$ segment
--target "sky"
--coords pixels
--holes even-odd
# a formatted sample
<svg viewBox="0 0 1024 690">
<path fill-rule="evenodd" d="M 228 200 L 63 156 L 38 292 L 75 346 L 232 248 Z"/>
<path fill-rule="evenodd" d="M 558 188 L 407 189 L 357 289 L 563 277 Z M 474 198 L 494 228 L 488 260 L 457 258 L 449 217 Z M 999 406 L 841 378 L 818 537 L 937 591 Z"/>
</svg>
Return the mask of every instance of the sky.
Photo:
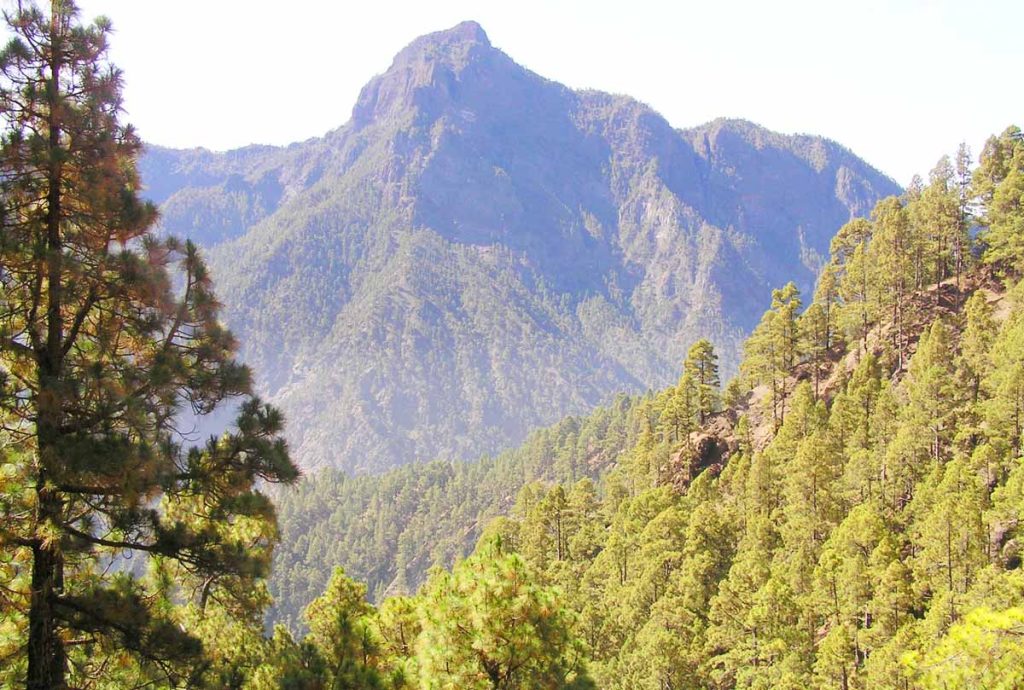
<svg viewBox="0 0 1024 690">
<path fill-rule="evenodd" d="M 939 157 L 965 140 L 977 155 L 986 137 L 1024 119 L 1024 92 L 1020 81 L 1024 55 L 1024 3 L 1019 0 L 889 1 L 778 0 L 774 1 L 604 0 L 419 0 L 415 2 L 326 0 L 78 0 L 84 19 L 106 14 L 114 24 L 111 58 L 124 72 L 126 117 L 147 141 L 163 145 L 224 150 L 253 143 L 284 144 L 317 136 L 346 123 L 362 85 L 389 66 L 394 55 L 415 37 L 472 19 L 481 23 L 494 45 L 534 72 L 576 88 L 590 88 L 633 96 L 658 110 L 674 127 L 691 127 L 721 116 L 745 118 L 780 132 L 819 134 L 838 141 L 905 186 L 915 172 L 926 176 Z"/>
</svg>

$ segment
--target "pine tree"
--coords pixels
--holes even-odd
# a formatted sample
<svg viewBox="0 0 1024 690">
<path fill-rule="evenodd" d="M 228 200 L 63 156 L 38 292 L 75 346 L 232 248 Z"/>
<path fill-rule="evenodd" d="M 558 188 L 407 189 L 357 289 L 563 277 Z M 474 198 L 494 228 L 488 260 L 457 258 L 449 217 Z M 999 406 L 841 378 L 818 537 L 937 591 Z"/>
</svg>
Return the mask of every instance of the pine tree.
<svg viewBox="0 0 1024 690">
<path fill-rule="evenodd" d="M 989 373 L 991 366 L 990 353 L 997 331 L 992 308 L 983 291 L 975 291 L 968 300 L 965 306 L 966 326 L 961 341 L 961 362 L 971 393 L 972 403 L 978 403 L 982 382 Z"/>
<path fill-rule="evenodd" d="M 984 416 L 989 428 L 990 441 L 1011 458 L 1021 458 L 1024 446 L 1024 281 L 1011 292 L 1013 308 L 1009 317 L 1000 330 L 990 350 L 991 368 L 982 385 L 991 392 L 991 398 L 984 403 Z"/>
<path fill-rule="evenodd" d="M 740 676 L 745 676 L 748 684 L 762 662 L 764 639 L 763 616 L 755 615 L 754 610 L 758 603 L 758 593 L 770 578 L 770 558 L 778 542 L 778 536 L 767 516 L 755 516 L 748 520 L 746 529 L 738 544 L 735 558 L 727 575 L 720 583 L 716 594 L 711 600 L 708 612 L 708 625 L 707 673 L 716 687 L 738 687 Z"/>
<path fill-rule="evenodd" d="M 1024 685 L 1024 608 L 1016 607 L 1001 611 L 980 608 L 971 611 L 962 622 L 952 627 L 939 643 L 922 654 L 918 652 L 908 656 L 907 665 L 918 673 L 918 683 L 926 690 L 966 690 L 976 688 L 991 688 L 995 690 L 1010 690 Z"/>
<path fill-rule="evenodd" d="M 251 680 L 244 686 L 246 690 L 324 690 L 327 686 L 327 671 L 324 660 L 315 645 L 310 642 L 296 643 L 292 636 L 283 625 L 279 625 L 274 628 L 272 638 L 266 643 L 262 661 L 253 669 Z"/>
<path fill-rule="evenodd" d="M 877 204 L 873 213 L 874 231 L 869 257 L 874 269 L 876 287 L 875 291 L 889 307 L 887 316 L 892 329 L 892 346 L 897 356 L 897 368 L 902 371 L 907 347 L 907 325 L 912 316 L 908 311 L 909 290 L 913 280 L 911 265 L 912 256 L 909 215 L 897 197 L 890 197 Z"/>
<path fill-rule="evenodd" d="M 954 370 L 951 356 L 952 346 L 950 329 L 940 320 L 935 320 L 928 331 L 920 339 L 917 351 L 911 361 L 905 386 L 909 402 L 903 410 L 903 422 L 911 435 L 917 435 L 924 429 L 930 445 L 931 457 L 936 461 L 941 460 L 947 451 L 952 434 L 953 422 L 960 403 L 954 385 Z M 919 436 L 917 442 L 923 441 Z"/>
<path fill-rule="evenodd" d="M 869 561 L 874 589 L 874 596 L 870 606 L 872 613 L 872 625 L 863 637 L 867 646 L 874 649 L 884 646 L 888 640 L 893 639 L 904 625 L 913 620 L 912 609 L 916 603 L 911 587 L 913 580 L 911 571 L 903 558 L 903 553 L 910 549 L 903 541 L 903 536 L 889 533 L 884 535 L 872 552 Z"/>
<path fill-rule="evenodd" d="M 972 179 L 972 158 L 970 150 L 966 143 L 961 143 L 957 151 L 955 162 L 955 191 L 957 202 L 957 225 L 953 236 L 954 242 L 953 248 L 958 300 L 961 287 L 961 278 L 971 259 L 970 253 L 971 245 L 970 229 L 974 220 L 972 192 L 971 185 Z"/>
<path fill-rule="evenodd" d="M 279 413 L 254 401 L 242 405 L 237 432 L 195 449 L 183 450 L 175 440 L 176 417 L 182 411 L 207 414 L 226 397 L 250 393 L 250 373 L 231 357 L 236 342 L 220 324 L 208 274 L 193 245 L 157 239 L 150 231 L 157 215 L 153 206 L 140 200 L 136 160 L 141 144 L 131 128 L 119 123 L 121 74 L 106 61 L 109 21 L 81 26 L 73 1 L 53 0 L 49 14 L 22 3 L 5 17 L 14 36 L 0 55 L 0 208 L 0 281 L 0 371 L 5 372 L 1 401 L 5 460 L 23 480 L 12 495 L 4 495 L 3 544 L 15 546 L 31 569 L 31 582 L 16 595 L 27 619 L 27 688 L 68 688 L 69 677 L 93 674 L 109 650 L 129 650 L 138 659 L 172 677 L 192 673 L 188 666 L 201 651 L 198 641 L 168 619 L 132 576 L 96 566 L 113 555 L 135 552 L 175 562 L 192 577 L 209 583 L 266 574 L 266 554 L 249 554 L 239 534 L 222 526 L 238 518 L 273 521 L 273 510 L 256 489 L 256 480 L 289 481 L 297 476 L 280 435 L 282 421 Z M 200 508 L 198 514 L 175 513 L 172 507 L 183 502 Z"/>
<path fill-rule="evenodd" d="M 835 267 L 838 283 L 838 294 L 842 302 L 842 306 L 837 317 L 837 322 L 846 335 L 847 342 L 858 340 L 863 350 L 869 329 L 874 323 L 877 309 L 874 288 L 872 284 L 872 269 L 867 254 L 874 227 L 868 219 L 859 218 L 851 221 L 840 228 L 831 244 L 831 265 Z"/>
<path fill-rule="evenodd" d="M 726 576 L 734 547 L 734 526 L 727 524 L 710 502 L 698 504 L 688 523 L 683 541 L 682 560 L 680 567 L 672 572 L 667 591 L 652 607 L 649 621 L 636 637 L 638 672 L 632 679 L 637 687 L 694 689 L 708 687 L 702 666 L 708 625 L 707 609 L 720 581 Z"/>
<path fill-rule="evenodd" d="M 819 687 L 841 690 L 850 690 L 853 685 L 853 678 L 856 673 L 854 637 L 856 633 L 851 624 L 843 622 L 832 626 L 819 644 L 814 667 L 814 671 Z"/>
<path fill-rule="evenodd" d="M 383 685 L 378 671 L 379 659 L 372 608 L 366 600 L 366 586 L 347 577 L 341 567 L 335 569 L 324 593 L 310 604 L 305 612 L 310 632 L 306 640 L 315 646 L 324 662 L 328 687 L 344 690 L 370 690 Z"/>
<path fill-rule="evenodd" d="M 797 287 L 791 282 L 782 288 L 773 290 L 771 307 L 763 316 L 761 321 L 745 344 L 743 369 L 754 382 L 766 384 L 769 389 L 768 401 L 776 429 L 783 423 L 785 415 L 785 401 L 789 391 L 788 380 L 801 355 L 798 315 L 802 304 Z"/>
<path fill-rule="evenodd" d="M 995 265 L 1004 272 L 1017 276 L 1024 272 L 1024 140 L 1018 127 L 1010 127 L 997 138 L 992 136 L 986 143 L 974 176 L 975 192 L 982 204 L 983 211 L 982 221 L 987 227 L 981 237 L 987 245 L 983 258 L 986 263 Z"/>
<path fill-rule="evenodd" d="M 919 218 L 919 240 L 922 244 L 927 268 L 925 273 L 927 283 L 938 283 L 947 279 L 955 270 L 957 246 L 964 244 L 960 234 L 962 228 L 960 190 L 957 185 L 953 165 L 948 156 L 943 156 L 929 174 L 929 183 L 924 189 L 916 206 Z"/>
<path fill-rule="evenodd" d="M 518 555 L 503 553 L 500 544 L 483 545 L 474 555 L 457 565 L 451 574 L 436 570 L 422 595 L 422 631 L 417 648 L 421 687 L 426 689 L 505 690 L 584 688 L 592 686 L 584 671 L 578 643 L 572 632 L 570 615 L 558 603 L 555 592 L 538 585 L 522 559 Z"/>
<path fill-rule="evenodd" d="M 700 339 L 689 350 L 684 365 L 684 372 L 690 375 L 696 386 L 697 394 L 697 406 L 699 423 L 703 425 L 708 416 L 717 410 L 719 403 L 719 397 L 720 381 L 718 367 L 718 358 L 710 341 L 706 339 Z"/>
<path fill-rule="evenodd" d="M 831 331 L 828 312 L 816 299 L 801 316 L 799 326 L 803 339 L 802 349 L 807 355 L 812 371 L 814 394 L 817 399 L 820 393 L 821 375 L 827 361 Z"/>
<path fill-rule="evenodd" d="M 978 571 L 984 564 L 987 552 L 987 531 L 984 525 L 983 514 L 987 506 L 987 493 L 976 473 L 971 471 L 964 459 L 958 458 L 946 464 L 945 468 L 934 473 L 937 484 L 921 492 L 920 520 L 915 522 L 913 539 L 918 551 L 914 566 L 918 573 L 916 582 L 933 602 L 933 609 L 950 623 L 956 622 L 960 614 L 959 599 L 972 585 Z"/>
<path fill-rule="evenodd" d="M 674 443 L 683 441 L 686 449 L 690 451 L 690 433 L 695 430 L 699 411 L 701 390 L 697 380 L 691 372 L 685 371 L 676 387 L 668 391 L 664 399 L 659 421 L 659 427 L 663 438 Z"/>
<path fill-rule="evenodd" d="M 570 534 L 568 544 L 568 551 L 570 558 L 584 566 L 595 557 L 599 550 L 604 536 L 603 526 L 598 519 L 600 504 L 596 487 L 591 479 L 581 479 L 573 486 L 568 495 L 568 527 Z"/>
<path fill-rule="evenodd" d="M 790 282 L 781 289 L 772 291 L 772 309 L 779 315 L 775 325 L 774 337 L 777 341 L 781 367 L 787 373 L 791 373 L 801 356 L 799 330 L 797 322 L 802 305 L 799 291 L 794 283 Z"/>
<path fill-rule="evenodd" d="M 846 635 L 852 644 L 848 647 L 842 647 L 834 639 L 826 653 L 833 655 L 841 648 L 852 654 L 849 664 L 859 666 L 868 654 L 863 645 L 861 631 L 873 625 L 874 615 L 872 608 L 874 579 L 871 564 L 871 555 L 880 542 L 885 538 L 886 528 L 878 512 L 878 506 L 872 503 L 863 503 L 853 508 L 825 542 L 815 572 L 815 595 L 819 608 L 830 628 L 847 627 L 849 632 L 839 634 Z M 834 660 L 827 665 L 833 671 L 838 667 Z"/>
<path fill-rule="evenodd" d="M 544 493 L 542 498 L 532 507 L 522 523 L 520 553 L 533 565 L 542 571 L 547 569 L 552 562 L 562 561 L 568 558 L 568 502 L 564 488 L 559 484 Z"/>
<path fill-rule="evenodd" d="M 837 276 L 837 267 L 831 261 L 822 271 L 815 290 L 813 302 L 822 312 L 822 326 L 819 336 L 819 346 L 827 352 L 835 345 L 836 329 L 836 314 L 839 298 L 839 286 Z"/>
</svg>

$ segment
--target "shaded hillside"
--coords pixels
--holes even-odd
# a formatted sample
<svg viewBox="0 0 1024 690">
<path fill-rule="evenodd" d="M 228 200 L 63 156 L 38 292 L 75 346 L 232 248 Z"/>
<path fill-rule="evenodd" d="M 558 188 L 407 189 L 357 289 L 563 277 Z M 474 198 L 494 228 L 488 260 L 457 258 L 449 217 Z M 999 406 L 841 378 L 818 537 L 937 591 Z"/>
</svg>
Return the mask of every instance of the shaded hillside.
<svg viewBox="0 0 1024 690">
<path fill-rule="evenodd" d="M 762 312 L 769 288 L 791 278 L 807 289 L 821 265 L 834 229 L 898 188 L 842 147 L 821 138 L 779 135 L 742 121 L 718 121 L 691 130 L 676 130 L 651 109 L 626 97 L 570 90 L 526 70 L 490 44 L 481 27 L 470 22 L 416 40 L 363 89 L 349 123 L 326 136 L 283 148 L 252 147 L 224 154 L 154 149 L 141 166 L 153 196 L 162 203 L 164 226 L 205 244 L 228 316 L 266 395 L 286 411 L 295 454 L 307 468 L 327 464 L 364 472 L 437 457 L 472 457 L 508 446 L 536 427 L 605 402 L 617 391 L 641 391 L 670 382 L 688 345 L 701 336 L 714 340 L 727 371 L 735 368 L 739 344 Z"/>
</svg>

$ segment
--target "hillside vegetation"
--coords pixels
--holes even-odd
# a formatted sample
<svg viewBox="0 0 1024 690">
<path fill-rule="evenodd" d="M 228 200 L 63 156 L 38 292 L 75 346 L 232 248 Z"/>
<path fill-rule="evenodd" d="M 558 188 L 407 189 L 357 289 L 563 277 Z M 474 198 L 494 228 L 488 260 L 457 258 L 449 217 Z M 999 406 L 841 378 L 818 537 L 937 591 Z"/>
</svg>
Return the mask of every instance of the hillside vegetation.
<svg viewBox="0 0 1024 690">
<path fill-rule="evenodd" d="M 1021 682 L 1023 597 L 1019 526 L 1024 503 L 1021 451 L 1024 404 L 1024 289 L 1016 283 L 1024 269 L 1024 144 L 1016 127 L 989 141 L 973 174 L 963 148 L 954 163 L 943 157 L 927 183 L 915 182 L 903 197 L 881 200 L 870 217 L 843 225 L 832 243 L 830 258 L 807 309 L 792 284 L 775 291 L 771 307 L 747 342 L 741 374 L 720 392 L 715 385 L 713 350 L 703 343 L 691 349 L 678 385 L 538 434 L 521 450 L 475 466 L 433 464 L 432 471 L 370 479 L 350 494 L 348 481 L 324 473 L 304 489 L 313 506 L 334 505 L 327 520 L 350 527 L 327 551 L 305 546 L 280 553 L 325 582 L 332 557 L 374 582 L 412 583 L 421 557 L 445 562 L 487 518 L 511 505 L 508 515 L 489 522 L 469 563 L 510 553 L 571 613 L 572 630 L 589 660 L 589 674 L 601 688 L 819 688 L 1014 687 Z M 395 607 L 430 617 L 433 593 L 449 576 L 436 571 L 412 599 L 391 597 L 362 620 L 387 639 Z M 389 553 L 385 527 L 398 527 L 400 576 L 363 554 Z M 423 671 L 423 646 L 397 655 L 409 677 Z M 284 533 L 302 516 L 301 501 L 281 503 Z M 390 669 L 396 654 L 381 647 L 366 668 Z M 511 501 L 508 476 L 530 479 Z M 352 539 L 351 556 L 340 542 L 372 531 L 379 541 Z M 423 500 L 402 500 L 411 485 Z M 467 505 L 465 514 L 446 513 L 448 506 Z M 413 557 L 422 543 L 439 548 Z M 300 572 L 286 563 L 277 574 Z"/>
<path fill-rule="evenodd" d="M 281 519 L 282 534 L 271 584 L 276 602 L 270 617 L 297 629 L 302 628 L 301 609 L 324 589 L 331 571 L 324 564 L 343 564 L 349 574 L 366 584 L 373 600 L 380 602 L 388 594 L 407 594 L 416 590 L 433 564 L 449 565 L 472 550 L 484 527 L 493 519 L 511 512 L 521 488 L 536 481 L 571 483 L 584 478 L 596 479 L 637 442 L 640 415 L 646 411 L 643 399 L 623 397 L 583 418 L 567 418 L 555 426 L 534 432 L 522 446 L 495 457 L 469 462 L 438 461 L 405 466 L 377 476 L 351 476 L 341 470 L 327 470 L 310 476 L 293 489 L 274 496 Z"/>
</svg>

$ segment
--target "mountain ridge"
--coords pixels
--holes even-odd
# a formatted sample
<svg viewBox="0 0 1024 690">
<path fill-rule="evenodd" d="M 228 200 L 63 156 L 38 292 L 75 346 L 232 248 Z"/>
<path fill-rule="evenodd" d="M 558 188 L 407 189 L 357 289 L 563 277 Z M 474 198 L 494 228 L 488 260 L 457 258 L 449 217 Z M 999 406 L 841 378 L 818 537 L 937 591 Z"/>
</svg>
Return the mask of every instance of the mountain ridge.
<svg viewBox="0 0 1024 690">
<path fill-rule="evenodd" d="M 363 472 L 436 457 L 473 457 L 509 446 L 535 427 L 590 409 L 623 390 L 636 392 L 668 383 L 688 345 L 703 335 L 716 341 L 727 372 L 736 364 L 740 344 L 764 307 L 764 295 L 795 275 L 805 292 L 813 282 L 835 229 L 899 187 L 838 144 L 815 138 L 776 134 L 745 121 L 720 120 L 690 129 L 676 129 L 650 107 L 627 97 L 571 89 L 534 74 L 491 45 L 477 23 L 467 23 L 415 40 L 364 87 L 349 122 L 324 136 L 282 148 L 251 147 L 223 154 L 157 149 L 142 161 L 143 177 L 162 204 L 164 228 L 196 239 L 206 250 L 228 317 L 267 397 L 282 406 L 292 423 L 292 443 L 306 468 L 329 464 Z"/>
</svg>

